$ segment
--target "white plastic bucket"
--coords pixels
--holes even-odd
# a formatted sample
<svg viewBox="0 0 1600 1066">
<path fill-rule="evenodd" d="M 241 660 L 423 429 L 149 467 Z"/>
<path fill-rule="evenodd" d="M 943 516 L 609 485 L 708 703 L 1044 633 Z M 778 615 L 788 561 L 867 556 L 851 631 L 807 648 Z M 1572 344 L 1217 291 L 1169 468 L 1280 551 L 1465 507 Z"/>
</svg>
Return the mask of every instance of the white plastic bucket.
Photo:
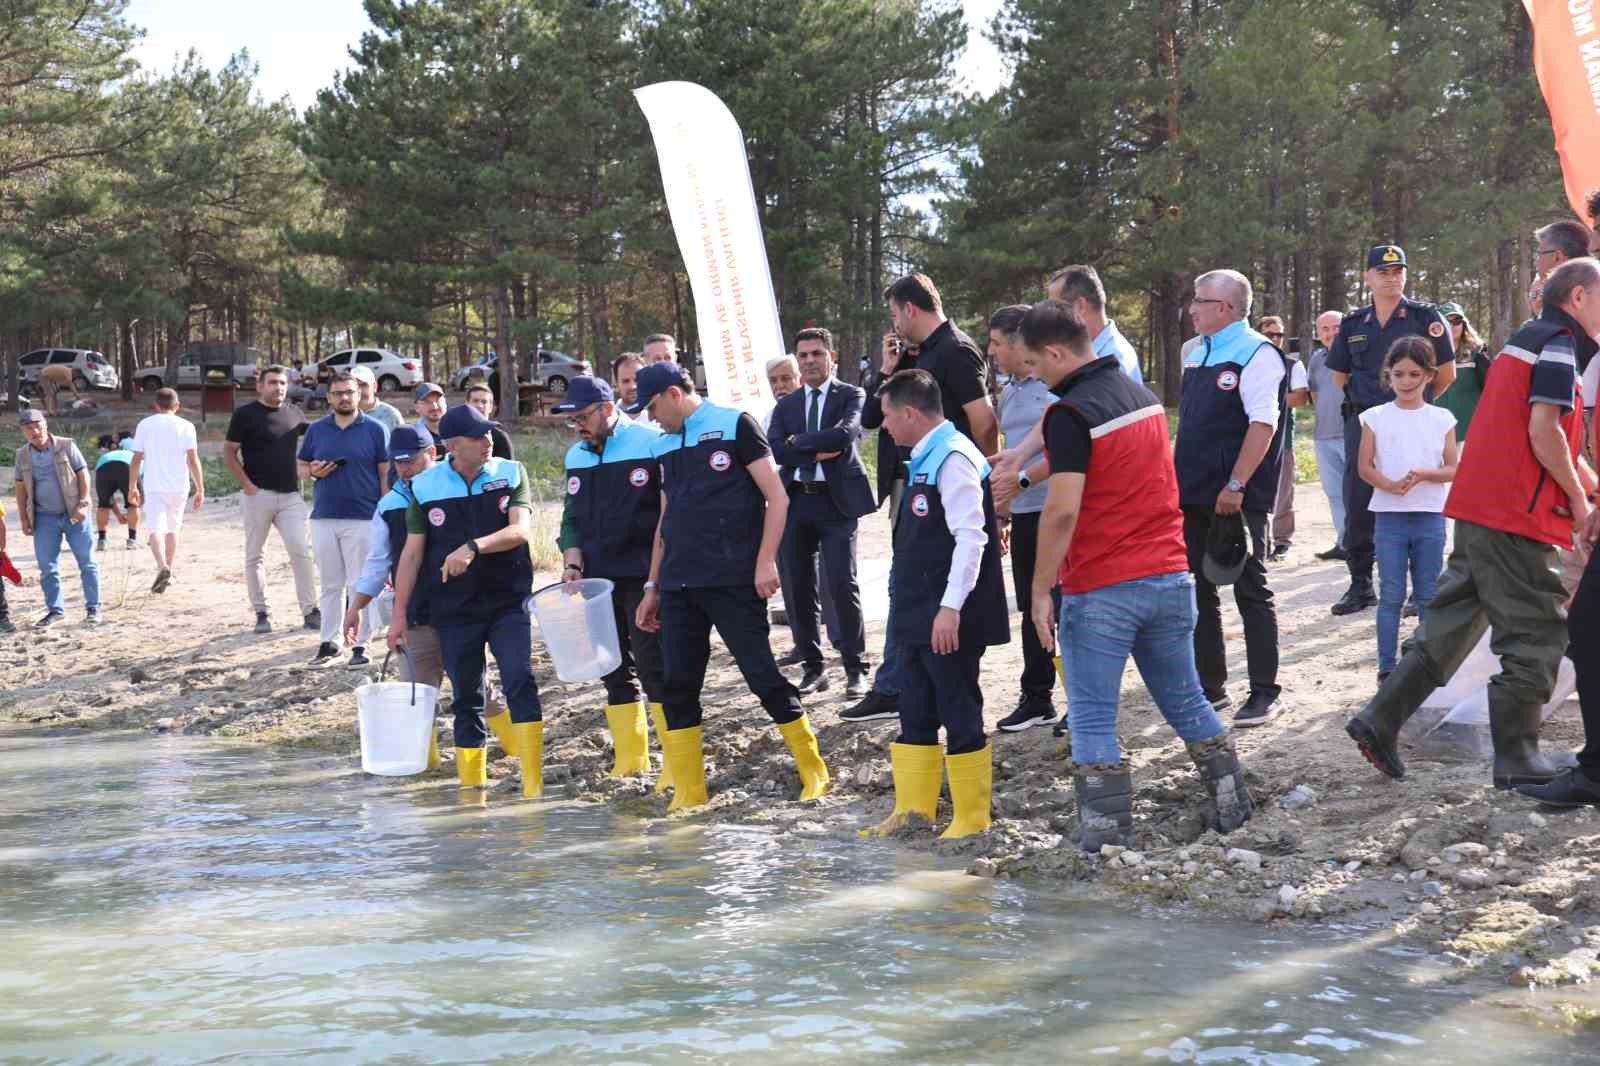
<svg viewBox="0 0 1600 1066">
<path fill-rule="evenodd" d="M 386 682 L 381 680 L 389 664 L 386 656 L 379 682 L 361 686 L 355 690 L 358 708 L 362 768 L 365 773 L 382 776 L 403 776 L 421 773 L 427 768 L 439 691 L 435 686 L 414 682 Z M 409 654 L 402 645 L 401 651 L 410 662 Z"/>
<path fill-rule="evenodd" d="M 610 580 L 593 578 L 554 584 L 534 592 L 526 602 L 527 611 L 538 623 L 541 634 L 550 652 L 558 678 L 569 682 L 593 680 L 609 673 L 621 664 L 621 653 L 612 602 L 614 587 Z"/>
</svg>

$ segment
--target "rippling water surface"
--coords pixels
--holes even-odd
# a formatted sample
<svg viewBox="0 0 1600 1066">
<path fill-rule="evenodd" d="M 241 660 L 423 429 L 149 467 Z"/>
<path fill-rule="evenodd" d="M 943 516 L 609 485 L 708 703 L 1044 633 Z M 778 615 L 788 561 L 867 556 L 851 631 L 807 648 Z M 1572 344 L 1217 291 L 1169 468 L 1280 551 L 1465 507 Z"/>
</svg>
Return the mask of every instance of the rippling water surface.
<svg viewBox="0 0 1600 1066">
<path fill-rule="evenodd" d="M 454 787 L 373 781 L 338 761 L 173 739 L 0 737 L 0 1062 L 561 1062 L 1047 1062 L 1424 1063 L 1600 1061 L 1594 1042 L 1534 1028 L 1450 985 L 1441 964 L 1352 931 L 1233 927 L 1129 916 L 1006 883 L 979 879 L 885 846 L 781 839 L 768 831 L 628 821 L 597 809 L 492 798 L 485 807 L 461 803 Z"/>
</svg>

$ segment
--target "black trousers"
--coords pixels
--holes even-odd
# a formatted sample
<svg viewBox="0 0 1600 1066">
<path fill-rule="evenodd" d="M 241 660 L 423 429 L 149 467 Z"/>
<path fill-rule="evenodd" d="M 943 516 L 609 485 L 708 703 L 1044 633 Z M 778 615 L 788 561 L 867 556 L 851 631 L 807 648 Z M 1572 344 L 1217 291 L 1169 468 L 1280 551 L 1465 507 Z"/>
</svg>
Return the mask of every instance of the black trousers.
<svg viewBox="0 0 1600 1066">
<path fill-rule="evenodd" d="M 663 591 L 659 600 L 660 642 L 664 672 L 662 708 L 671 731 L 700 725 L 704 716 L 701 697 L 711 650 L 710 633 L 714 625 L 749 687 L 775 722 L 783 725 L 799 718 L 803 712 L 798 691 L 780 672 L 771 651 L 766 603 L 751 586 L 678 589 Z"/>
<path fill-rule="evenodd" d="M 783 573 L 790 583 L 784 586 L 784 601 L 795 643 L 808 665 L 820 667 L 823 660 L 820 638 L 819 581 L 817 559 L 820 552 L 824 576 L 838 621 L 838 648 L 848 673 L 865 672 L 865 636 L 856 563 L 857 520 L 842 515 L 826 491 L 814 493 L 791 491 L 786 526 L 780 549 Z"/>
<path fill-rule="evenodd" d="M 1021 695 L 1025 701 L 1050 703 L 1057 678 L 1054 662 L 1055 649 L 1047 648 L 1040 642 L 1035 628 L 1031 623 L 1031 597 L 1041 515 L 1037 513 L 1012 515 L 1010 550 L 1012 575 L 1018 608 L 1022 617 L 1023 670 L 1021 677 Z M 1052 589 L 1052 599 L 1059 614 L 1059 591 Z"/>
<path fill-rule="evenodd" d="M 664 689 L 662 659 L 659 635 L 639 630 L 636 623 L 637 607 L 643 595 L 644 578 L 632 579 L 614 579 L 613 608 L 620 643 L 621 661 L 617 668 L 602 678 L 610 706 L 636 703 L 640 697 L 640 681 L 648 702 L 661 702 Z"/>
<path fill-rule="evenodd" d="M 1346 416 L 1344 427 L 1345 435 L 1346 465 L 1344 473 L 1344 499 L 1346 518 L 1343 546 L 1349 555 L 1347 564 L 1352 580 L 1371 580 L 1375 555 L 1375 518 L 1370 508 L 1374 488 L 1359 476 L 1359 459 L 1362 435 L 1362 428 L 1357 415 Z"/>
<path fill-rule="evenodd" d="M 1279 662 L 1278 628 L 1273 594 L 1268 586 L 1264 560 L 1267 548 L 1267 512 L 1245 511 L 1251 551 L 1243 572 L 1233 586 L 1234 598 L 1244 624 L 1250 692 L 1276 697 L 1282 690 L 1277 681 Z M 1195 578 L 1198 615 L 1194 634 L 1195 662 L 1207 698 L 1214 701 L 1223 697 L 1228 676 L 1218 587 L 1204 577 L 1201 565 L 1212 520 L 1216 517 L 1213 507 L 1183 507 L 1185 540 L 1189 566 Z"/>
<path fill-rule="evenodd" d="M 983 694 L 978 680 L 984 648 L 961 648 L 950 654 L 938 655 L 928 643 L 901 647 L 899 653 L 901 690 L 898 705 L 901 727 L 898 743 L 927 746 L 938 745 L 941 726 L 946 732 L 946 755 L 958 755 L 980 750 L 988 743 L 983 721 Z"/>
<path fill-rule="evenodd" d="M 1600 780 L 1600 547 L 1591 554 L 1568 615 L 1569 648 L 1567 654 L 1574 665 L 1587 743 L 1577 758 L 1590 780 Z"/>
</svg>

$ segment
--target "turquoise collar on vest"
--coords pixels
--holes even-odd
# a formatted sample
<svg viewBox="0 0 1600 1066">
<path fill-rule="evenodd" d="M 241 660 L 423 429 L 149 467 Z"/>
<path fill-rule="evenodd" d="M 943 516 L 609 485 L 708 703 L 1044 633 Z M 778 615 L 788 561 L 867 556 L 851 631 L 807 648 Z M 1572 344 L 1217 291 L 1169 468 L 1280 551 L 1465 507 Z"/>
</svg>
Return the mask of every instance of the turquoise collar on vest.
<svg viewBox="0 0 1600 1066">
<path fill-rule="evenodd" d="M 1205 366 L 1231 362 L 1243 367 L 1249 363 L 1262 344 L 1272 344 L 1266 337 L 1253 329 L 1243 320 L 1238 320 L 1207 338 L 1195 351 L 1201 357 L 1190 365 Z"/>
<path fill-rule="evenodd" d="M 972 462 L 981 479 L 988 478 L 991 468 L 976 446 L 951 422 L 947 420 L 929 434 L 918 444 L 910 461 L 908 473 L 910 482 L 936 483 L 939 470 L 948 456 L 953 453 L 960 453 Z"/>
</svg>

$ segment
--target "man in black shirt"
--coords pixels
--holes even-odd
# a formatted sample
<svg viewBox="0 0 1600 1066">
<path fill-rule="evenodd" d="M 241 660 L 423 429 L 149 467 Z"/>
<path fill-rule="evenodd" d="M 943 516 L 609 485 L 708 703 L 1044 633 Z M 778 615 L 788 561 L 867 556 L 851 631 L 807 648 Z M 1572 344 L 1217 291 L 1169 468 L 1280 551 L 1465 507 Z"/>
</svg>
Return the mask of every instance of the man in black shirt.
<svg viewBox="0 0 1600 1066">
<path fill-rule="evenodd" d="M 940 294 L 932 281 L 924 274 L 907 274 L 895 280 L 884 292 L 895 333 L 885 337 L 881 370 L 867 381 L 862 423 L 865 428 L 882 427 L 883 413 L 879 390 L 897 371 L 914 368 L 928 372 L 940 388 L 944 417 L 978 446 L 982 455 L 989 456 L 999 451 L 998 423 L 987 386 L 985 359 L 973 341 L 944 316 Z M 853 722 L 898 718 L 899 679 L 895 644 L 886 639 L 884 654 L 870 693 L 859 703 L 840 713 L 841 721 Z M 885 449 L 886 433 L 879 431 L 879 504 L 891 497 L 891 526 L 899 509 L 899 496 L 904 477 L 903 455 Z M 914 363 L 906 360 L 904 354 L 909 346 L 917 349 Z M 890 453 L 895 457 L 886 474 L 885 459 Z M 893 613 L 893 587 L 890 583 L 890 609 Z"/>
<path fill-rule="evenodd" d="M 235 410 L 228 425 L 223 459 L 243 489 L 241 512 L 245 529 L 245 571 L 248 596 L 256 615 L 256 634 L 271 632 L 265 587 L 263 553 L 269 529 L 276 527 L 289 557 L 305 629 L 318 630 L 321 624 L 311 553 L 306 540 L 307 508 L 300 492 L 296 458 L 300 438 L 307 428 L 303 410 L 285 401 L 289 386 L 287 368 L 276 364 L 263 369 L 257 380 L 257 400 Z"/>
</svg>

